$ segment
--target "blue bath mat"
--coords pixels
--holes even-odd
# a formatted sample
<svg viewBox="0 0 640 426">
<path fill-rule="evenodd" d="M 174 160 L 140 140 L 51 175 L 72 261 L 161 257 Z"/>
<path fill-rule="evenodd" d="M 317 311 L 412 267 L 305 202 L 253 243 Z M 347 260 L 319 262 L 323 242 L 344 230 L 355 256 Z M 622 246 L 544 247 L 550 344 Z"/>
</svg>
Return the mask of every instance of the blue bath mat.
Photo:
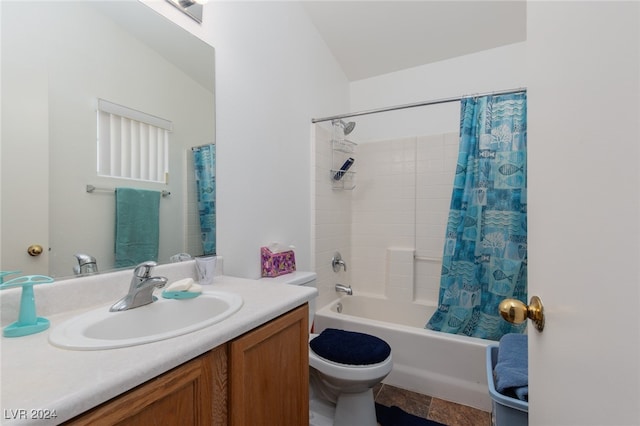
<svg viewBox="0 0 640 426">
<path fill-rule="evenodd" d="M 376 403 L 375 402 L 376 415 L 378 423 L 382 426 L 447 426 L 440 423 L 422 418 L 408 413 L 396 406 L 389 407 Z"/>
</svg>

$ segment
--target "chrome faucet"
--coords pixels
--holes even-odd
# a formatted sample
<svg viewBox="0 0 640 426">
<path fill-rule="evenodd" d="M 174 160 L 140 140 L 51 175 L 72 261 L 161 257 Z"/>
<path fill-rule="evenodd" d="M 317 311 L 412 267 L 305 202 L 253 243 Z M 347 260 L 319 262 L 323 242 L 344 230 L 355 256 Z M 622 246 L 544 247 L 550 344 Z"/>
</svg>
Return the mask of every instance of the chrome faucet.
<svg viewBox="0 0 640 426">
<path fill-rule="evenodd" d="M 338 292 L 342 292 L 346 294 L 347 295 L 352 295 L 353 293 L 352 289 L 350 285 L 346 286 L 342 284 L 336 284 L 335 287 L 335 291 Z"/>
<path fill-rule="evenodd" d="M 86 254 L 81 253 L 77 253 L 74 255 L 78 261 L 78 265 L 74 266 L 73 270 L 76 275 L 87 275 L 94 274 L 98 272 L 97 261 L 93 256 Z"/>
<path fill-rule="evenodd" d="M 336 251 L 332 259 L 332 267 L 334 272 L 338 272 L 342 266 L 343 269 L 344 268 L 345 273 L 347 270 L 347 266 L 342 257 L 340 253 Z"/>
<path fill-rule="evenodd" d="M 113 305 L 110 309 L 111 312 L 122 311 L 135 308 L 152 303 L 157 299 L 153 294 L 154 288 L 161 288 L 165 286 L 167 282 L 167 278 L 163 277 L 151 277 L 151 269 L 158 264 L 153 261 L 148 261 L 138 265 L 134 270 L 128 294 Z"/>
</svg>

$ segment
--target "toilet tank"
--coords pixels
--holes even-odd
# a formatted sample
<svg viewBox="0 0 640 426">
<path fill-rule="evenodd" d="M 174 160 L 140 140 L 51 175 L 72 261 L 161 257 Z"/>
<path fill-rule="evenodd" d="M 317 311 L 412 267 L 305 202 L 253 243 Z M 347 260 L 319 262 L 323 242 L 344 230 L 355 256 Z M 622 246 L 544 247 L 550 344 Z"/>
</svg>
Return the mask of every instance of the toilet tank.
<svg viewBox="0 0 640 426">
<path fill-rule="evenodd" d="M 259 281 L 266 283 L 272 283 L 294 285 L 305 286 L 314 288 L 318 287 L 316 281 L 317 276 L 315 272 L 294 271 L 294 272 L 276 277 L 268 277 L 259 279 Z M 311 331 L 315 312 L 315 298 L 309 301 L 309 328 Z"/>
</svg>

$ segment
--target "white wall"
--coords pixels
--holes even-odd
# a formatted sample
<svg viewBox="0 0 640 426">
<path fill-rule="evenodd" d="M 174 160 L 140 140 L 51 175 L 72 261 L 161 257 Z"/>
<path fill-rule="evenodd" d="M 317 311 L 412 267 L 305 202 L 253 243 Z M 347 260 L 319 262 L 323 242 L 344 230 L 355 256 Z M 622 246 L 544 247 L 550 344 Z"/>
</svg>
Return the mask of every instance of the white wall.
<svg viewBox="0 0 640 426">
<path fill-rule="evenodd" d="M 480 52 L 354 82 L 350 86 L 351 111 L 360 111 L 432 100 L 522 87 L 526 86 L 526 41 Z M 356 130 L 352 134 L 355 141 L 383 140 L 415 136 L 441 134 L 459 130 L 459 102 L 420 107 L 357 117 L 350 119 L 357 122 Z"/>
<path fill-rule="evenodd" d="M 225 257 L 225 274 L 253 278 L 260 276 L 259 248 L 273 241 L 295 245 L 298 270 L 309 270 L 312 266 L 311 254 L 312 156 L 310 136 L 311 118 L 348 109 L 348 86 L 346 78 L 299 4 L 291 2 L 212 2 L 205 6 L 205 25 L 212 29 L 211 40 L 216 49 L 216 103 L 218 170 L 218 252 Z"/>
</svg>

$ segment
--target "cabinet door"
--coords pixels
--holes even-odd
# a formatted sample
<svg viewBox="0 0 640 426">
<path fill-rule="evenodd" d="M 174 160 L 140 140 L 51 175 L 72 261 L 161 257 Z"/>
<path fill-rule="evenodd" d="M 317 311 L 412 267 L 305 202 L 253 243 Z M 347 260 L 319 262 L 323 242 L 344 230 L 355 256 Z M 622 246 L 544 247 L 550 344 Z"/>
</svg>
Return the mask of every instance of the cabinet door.
<svg viewBox="0 0 640 426">
<path fill-rule="evenodd" d="M 229 344 L 229 411 L 230 426 L 285 425 L 290 426 L 309 425 L 308 319 L 308 306 L 305 304 L 238 338 Z"/>
<path fill-rule="evenodd" d="M 192 425 L 226 425 L 226 365 L 227 349 L 225 344 L 131 390 L 69 421 L 68 425 L 135 425 L 146 426 L 154 424 L 183 426 Z"/>
</svg>

